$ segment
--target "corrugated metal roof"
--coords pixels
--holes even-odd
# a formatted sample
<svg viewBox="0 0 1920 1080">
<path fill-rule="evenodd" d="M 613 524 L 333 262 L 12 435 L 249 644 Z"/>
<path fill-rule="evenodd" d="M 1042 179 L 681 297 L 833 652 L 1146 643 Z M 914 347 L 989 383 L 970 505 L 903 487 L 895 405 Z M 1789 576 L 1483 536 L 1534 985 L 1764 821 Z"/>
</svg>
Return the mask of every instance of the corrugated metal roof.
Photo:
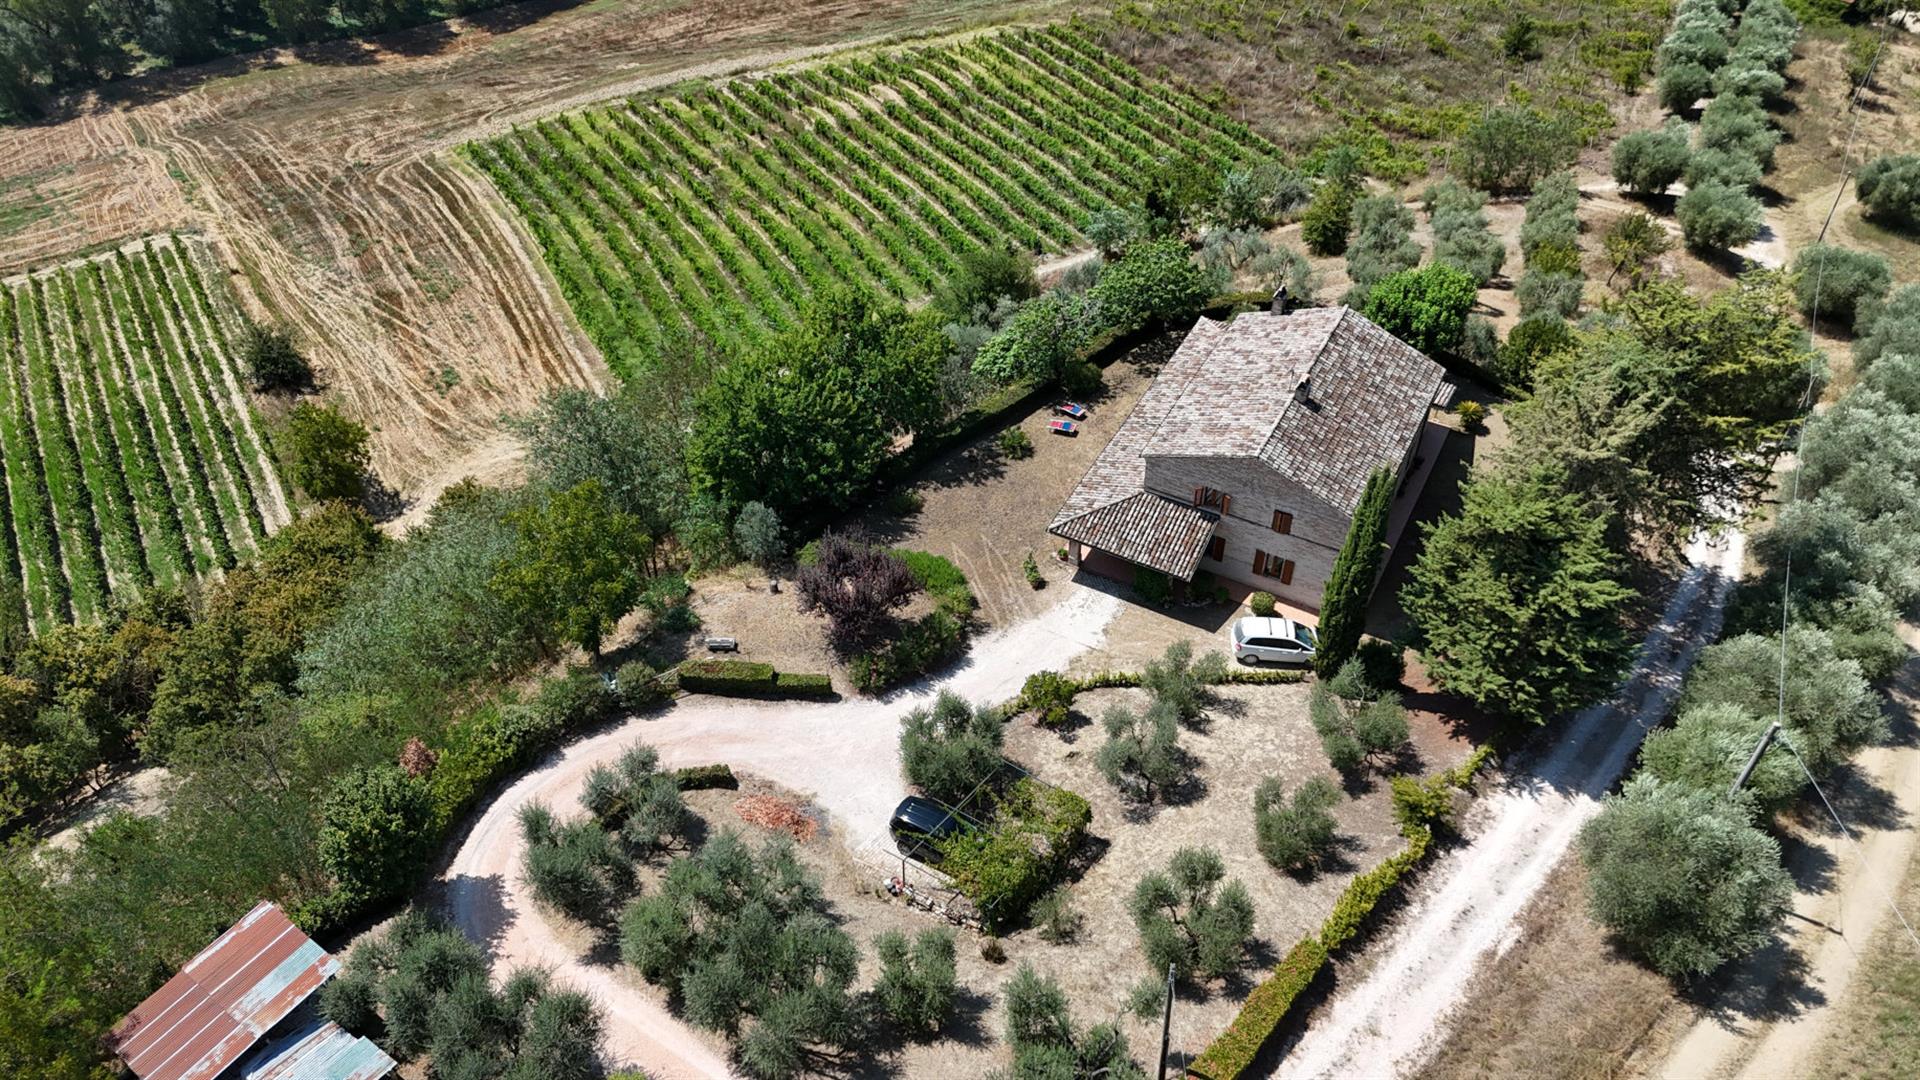
<svg viewBox="0 0 1920 1080">
<path fill-rule="evenodd" d="M 272 1027 L 294 1010 L 339 969 L 339 962 L 306 936 L 271 902 L 262 902 L 189 962 L 159 990 L 124 1018 L 109 1035 L 109 1044 L 140 1080 L 212 1080 L 249 1050 Z"/>
<path fill-rule="evenodd" d="M 292 1025 L 288 1031 L 259 1044 L 238 1067 L 233 1080 L 376 1080 L 395 1068 L 395 1062 L 368 1039 L 356 1036 L 311 1012 L 305 1019 Z"/>
</svg>

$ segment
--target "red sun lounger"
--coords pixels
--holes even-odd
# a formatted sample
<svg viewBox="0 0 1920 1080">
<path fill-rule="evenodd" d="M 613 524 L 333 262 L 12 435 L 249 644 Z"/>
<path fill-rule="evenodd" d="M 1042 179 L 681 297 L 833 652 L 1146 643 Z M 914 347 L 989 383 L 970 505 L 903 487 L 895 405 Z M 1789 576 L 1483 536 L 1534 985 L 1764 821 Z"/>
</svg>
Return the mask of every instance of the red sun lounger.
<svg viewBox="0 0 1920 1080">
<path fill-rule="evenodd" d="M 1076 420 L 1084 420 L 1087 414 L 1087 409 L 1083 405 L 1070 401 L 1055 404 L 1055 410 L 1060 413 Z"/>
<path fill-rule="evenodd" d="M 1061 419 L 1054 419 L 1049 421 L 1049 428 L 1056 433 L 1072 436 L 1077 434 L 1077 425 L 1074 421 Z"/>
</svg>

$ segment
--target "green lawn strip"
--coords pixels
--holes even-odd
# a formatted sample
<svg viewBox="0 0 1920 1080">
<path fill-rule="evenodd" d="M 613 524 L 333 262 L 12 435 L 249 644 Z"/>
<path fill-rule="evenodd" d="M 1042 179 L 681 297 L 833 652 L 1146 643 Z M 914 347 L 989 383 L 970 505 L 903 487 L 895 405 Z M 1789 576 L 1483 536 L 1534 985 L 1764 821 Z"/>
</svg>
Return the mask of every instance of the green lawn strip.
<svg viewBox="0 0 1920 1080">
<path fill-rule="evenodd" d="M 194 302 L 176 263 L 164 265 L 160 253 L 150 243 L 142 254 L 149 280 L 157 284 L 156 294 L 164 299 L 170 332 L 184 362 L 170 372 L 180 383 L 191 408 L 200 414 L 238 506 L 238 521 L 245 533 L 234 540 L 251 549 L 264 539 L 267 531 L 254 481 L 240 455 L 241 438 L 233 429 L 226 404 L 232 389 L 220 377 L 216 340 L 209 327 L 190 309 Z M 184 307 L 181 297 L 183 291 L 189 293 Z"/>
<path fill-rule="evenodd" d="M 126 365 L 124 375 L 150 435 L 155 452 L 167 480 L 167 496 L 180 510 L 180 522 L 196 576 L 207 575 L 220 565 L 215 535 L 224 535 L 215 516 L 211 493 L 205 490 L 204 474 L 195 468 L 184 420 L 168 410 L 154 371 L 158 346 L 148 313 L 136 292 L 137 285 L 126 265 L 122 252 L 107 262 L 110 270 L 108 293 L 113 321 L 124 335 L 127 348 L 121 357 Z"/>
<path fill-rule="evenodd" d="M 31 287 L 24 284 L 7 290 L 7 331 L 4 343 L 4 370 L 0 370 L 0 450 L 4 451 L 13 521 L 16 527 L 26 600 L 32 624 L 42 632 L 72 617 L 41 460 L 26 399 L 22 332 L 23 292 Z"/>
<path fill-rule="evenodd" d="M 194 558 L 187 545 L 179 505 L 171 494 L 142 403 L 131 390 L 124 373 L 131 370 L 106 297 L 108 282 L 101 262 L 93 261 L 82 272 L 78 296 L 88 337 L 93 343 L 94 366 L 86 373 L 109 421 L 112 439 L 118 448 L 121 471 L 126 478 L 155 585 L 174 588 L 190 578 Z"/>
<path fill-rule="evenodd" d="M 205 494 L 216 514 L 212 539 L 221 568 L 230 568 L 237 563 L 237 552 L 249 546 L 249 537 L 244 524 L 243 494 L 227 471 L 219 447 L 220 440 L 206 413 L 206 404 L 192 378 L 184 341 L 163 296 L 164 283 L 155 279 L 144 249 L 140 257 L 127 260 L 149 332 L 159 344 L 154 375 L 163 400 L 176 425 L 176 438 L 190 449 L 189 464 L 198 495 Z"/>
<path fill-rule="evenodd" d="M 14 522 L 9 480 L 4 467 L 0 467 L 0 573 L 8 574 L 12 583 L 21 589 L 16 596 L 9 596 L 8 605 L 14 609 L 5 613 L 7 617 L 16 619 L 23 623 L 29 619 L 23 582 L 23 573 Z M 13 319 L 11 290 L 0 287 L 7 294 L 0 298 L 0 359 L 12 350 Z M 0 415 L 0 431 L 9 425 L 7 418 Z M 4 452 L 0 450 L 0 461 L 4 461 Z"/>
<path fill-rule="evenodd" d="M 225 416 L 260 513 L 264 516 L 271 503 L 276 509 L 285 503 L 285 487 L 271 466 L 272 456 L 261 433 L 261 424 L 244 389 L 244 379 L 233 359 L 232 330 L 237 311 L 222 319 L 205 285 L 199 261 L 177 241 L 161 249 L 170 280 L 185 284 L 207 347 L 198 354 Z"/>
<path fill-rule="evenodd" d="M 72 269 L 63 271 L 58 282 L 60 330 L 65 340 L 54 351 L 54 382 L 70 413 L 83 476 L 91 493 L 113 591 L 137 594 L 153 584 L 131 496 L 113 437 L 112 427 L 98 403 L 92 373 L 98 364 L 80 307 L 79 284 Z"/>
<path fill-rule="evenodd" d="M 62 565 L 67 576 L 71 617 L 90 623 L 104 610 L 110 588 L 91 494 L 84 479 L 62 389 L 53 369 L 51 324 L 48 315 L 47 278 L 34 277 L 30 293 L 24 293 L 20 321 L 28 399 L 31 406 Z"/>
</svg>

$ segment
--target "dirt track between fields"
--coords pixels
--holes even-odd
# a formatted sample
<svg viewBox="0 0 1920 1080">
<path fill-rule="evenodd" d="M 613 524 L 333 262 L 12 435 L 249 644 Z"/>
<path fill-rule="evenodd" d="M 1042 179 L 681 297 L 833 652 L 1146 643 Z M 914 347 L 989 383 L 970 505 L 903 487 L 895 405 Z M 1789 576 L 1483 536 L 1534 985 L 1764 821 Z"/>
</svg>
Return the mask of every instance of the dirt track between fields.
<svg viewBox="0 0 1920 1080">
<path fill-rule="evenodd" d="M 586 959 L 531 902 L 519 874 L 522 847 L 516 818 L 521 807 L 536 800 L 557 808 L 573 806 L 592 767 L 609 762 L 637 739 L 656 747 L 666 768 L 722 762 L 805 795 L 829 812 L 831 827 L 842 832 L 850 848 L 884 833 L 888 815 L 906 791 L 896 760 L 899 717 L 941 689 L 952 689 L 972 701 L 1000 701 L 1015 697 L 1028 674 L 1045 669 L 1065 670 L 1074 656 L 1102 645 L 1107 625 L 1122 608 L 1116 591 L 1063 583 L 1059 602 L 1043 613 L 977 640 L 961 665 L 934 684 L 912 687 L 880 699 L 850 698 L 830 703 L 768 702 L 700 696 L 685 697 L 664 714 L 632 718 L 614 729 L 574 745 L 512 785 L 479 818 L 444 875 L 448 907 L 455 923 L 490 949 L 497 975 L 517 966 L 544 965 L 561 979 L 594 995 L 606 1013 L 604 1048 L 612 1063 L 642 1066 L 650 1076 L 670 1079 L 726 1075 L 725 1057 L 714 1037 L 695 1032 L 631 982 L 616 963 Z"/>
<path fill-rule="evenodd" d="M 725 71 L 779 64 L 867 38 L 960 28 L 988 16 L 1053 6 L 1049 0 L 1014 5 L 990 0 L 743 0 L 695 5 L 678 0 L 617 0 L 573 7 L 534 3 L 375 39 L 259 54 L 116 85 L 109 97 L 63 123 L 0 130 L 0 211 L 25 212 L 0 239 L 0 275 L 49 264 L 144 233 L 180 229 L 208 233 L 252 314 L 287 322 L 309 344 L 328 391 L 374 432 L 374 464 L 389 484 L 424 500 L 468 472 L 501 479 L 513 471 L 513 449 L 496 424 L 557 385 L 603 386 L 610 377 L 554 289 L 531 239 L 484 180 L 457 160 L 450 148 L 559 108 Z"/>
</svg>

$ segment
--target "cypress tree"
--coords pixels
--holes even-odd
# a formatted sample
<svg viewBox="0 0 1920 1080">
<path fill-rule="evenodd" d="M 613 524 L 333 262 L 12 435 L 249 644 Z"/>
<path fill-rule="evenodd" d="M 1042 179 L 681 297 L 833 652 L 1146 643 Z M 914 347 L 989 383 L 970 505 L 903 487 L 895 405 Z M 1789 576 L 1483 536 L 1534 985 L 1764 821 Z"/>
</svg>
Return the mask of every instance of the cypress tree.
<svg viewBox="0 0 1920 1080">
<path fill-rule="evenodd" d="M 1394 493 L 1394 475 L 1381 468 L 1370 475 L 1342 547 L 1337 556 L 1323 597 L 1316 655 L 1316 670 L 1322 677 L 1330 677 L 1354 653 L 1364 628 L 1367 601 L 1384 557 L 1388 517 Z"/>
</svg>

